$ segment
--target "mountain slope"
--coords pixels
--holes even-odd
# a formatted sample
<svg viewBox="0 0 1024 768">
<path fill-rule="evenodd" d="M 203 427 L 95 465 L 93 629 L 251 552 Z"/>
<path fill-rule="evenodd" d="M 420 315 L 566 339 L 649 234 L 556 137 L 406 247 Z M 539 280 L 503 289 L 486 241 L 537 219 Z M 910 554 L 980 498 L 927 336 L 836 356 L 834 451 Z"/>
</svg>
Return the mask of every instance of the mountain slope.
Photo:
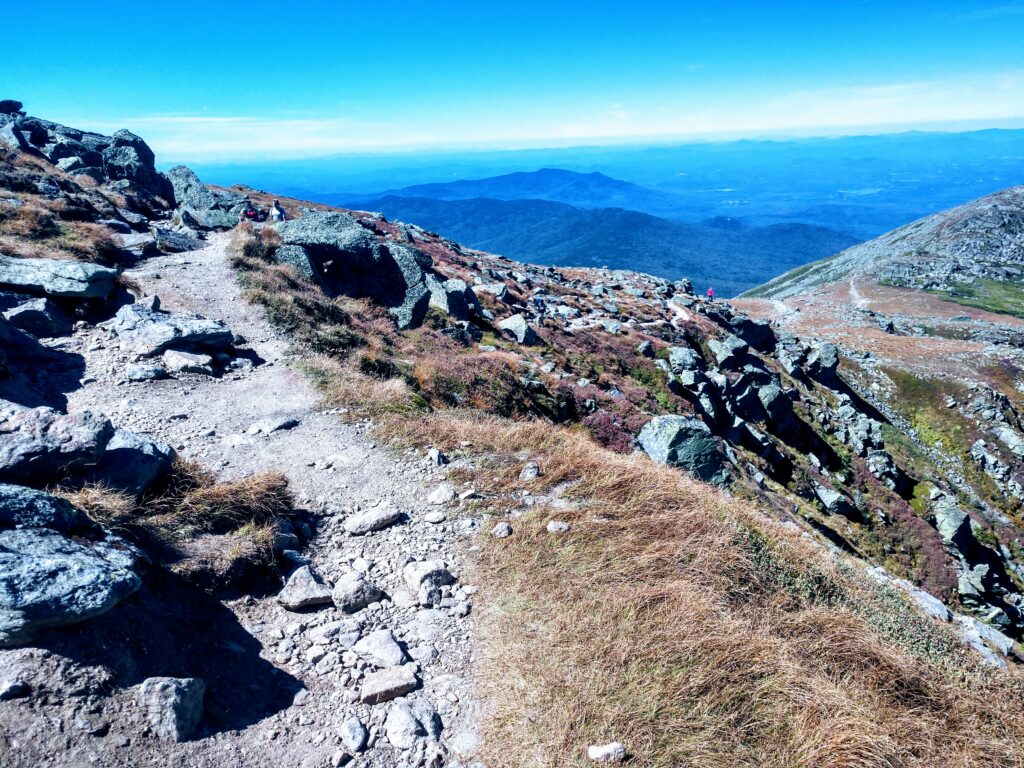
<svg viewBox="0 0 1024 768">
<path fill-rule="evenodd" d="M 918 220 L 872 240 L 852 247 L 833 257 L 794 270 L 750 291 L 748 296 L 782 298 L 849 278 L 872 277 L 893 285 L 936 291 L 956 300 L 964 294 L 972 295 L 980 302 L 979 295 L 995 291 L 992 284 L 1018 285 L 1024 277 L 1024 186 L 1010 188 Z"/>
<path fill-rule="evenodd" d="M 558 266 L 601 267 L 639 271 L 669 279 L 690 278 L 698 287 L 713 287 L 722 296 L 736 295 L 770 275 L 840 250 L 854 242 L 850 236 L 826 228 L 796 224 L 782 224 L 759 228 L 724 229 L 719 226 L 671 221 L 635 211 L 617 208 L 583 209 L 552 201 L 479 199 L 446 201 L 418 198 L 388 197 L 355 203 L 356 208 L 382 211 L 388 216 L 419 225 L 476 248 L 532 263 Z"/>
</svg>

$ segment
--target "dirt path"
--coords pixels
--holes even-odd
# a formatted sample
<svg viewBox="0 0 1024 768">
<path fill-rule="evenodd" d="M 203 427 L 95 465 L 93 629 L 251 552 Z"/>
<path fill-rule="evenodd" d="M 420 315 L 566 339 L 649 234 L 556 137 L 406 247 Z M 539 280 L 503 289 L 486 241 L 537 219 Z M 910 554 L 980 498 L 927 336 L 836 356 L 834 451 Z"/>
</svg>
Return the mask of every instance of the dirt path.
<svg viewBox="0 0 1024 768">
<path fill-rule="evenodd" d="M 124 765 L 110 746 L 122 738 L 133 739 L 132 765 L 162 765 L 172 758 L 182 765 L 307 767 L 346 764 L 360 766 L 459 765 L 470 757 L 475 743 L 475 709 L 469 683 L 473 622 L 470 610 L 472 587 L 457 581 L 434 607 L 420 607 L 407 593 L 401 570 L 411 560 L 441 559 L 457 577 L 461 569 L 459 540 L 475 527 L 469 508 L 456 499 L 441 505 L 426 504 L 425 497 L 443 481 L 444 472 L 420 453 L 395 454 L 377 447 L 364 424 L 350 424 L 319 408 L 317 393 L 288 356 L 289 343 L 267 323 L 262 310 L 243 301 L 225 254 L 226 236 L 218 236 L 202 251 L 151 259 L 129 274 L 171 312 L 192 312 L 225 321 L 264 362 L 251 369 L 217 378 L 192 374 L 183 379 L 130 383 L 122 379 L 126 358 L 103 328 L 77 334 L 64 346 L 86 357 L 85 385 L 69 395 L 68 411 L 103 410 L 117 425 L 160 439 L 229 480 L 272 469 L 287 476 L 302 505 L 323 515 L 307 553 L 315 570 L 329 583 L 354 568 L 391 596 L 353 615 L 364 637 L 373 630 L 390 630 L 418 676 L 418 689 L 403 698 L 374 705 L 359 703 L 362 684 L 375 667 L 351 648 L 354 638 L 338 631 L 338 622 L 348 619 L 331 606 L 304 614 L 285 611 L 273 597 L 239 600 L 227 606 L 258 645 L 260 657 L 300 682 L 291 702 L 235 729 L 201 731 L 193 741 L 175 746 L 119 732 L 118 722 L 111 723 L 110 734 L 68 754 L 101 765 Z M 390 528 L 362 536 L 349 535 L 342 523 L 353 512 L 390 505 L 405 516 Z M 407 739 L 385 718 L 410 704 L 421 726 Z M 353 750 L 340 735 L 343 724 L 353 728 L 356 717 L 370 732 L 366 751 Z M 285 418 L 298 425 L 266 435 L 249 433 L 254 423 Z M 25 738 L 43 727 L 39 723 L 26 725 Z"/>
</svg>

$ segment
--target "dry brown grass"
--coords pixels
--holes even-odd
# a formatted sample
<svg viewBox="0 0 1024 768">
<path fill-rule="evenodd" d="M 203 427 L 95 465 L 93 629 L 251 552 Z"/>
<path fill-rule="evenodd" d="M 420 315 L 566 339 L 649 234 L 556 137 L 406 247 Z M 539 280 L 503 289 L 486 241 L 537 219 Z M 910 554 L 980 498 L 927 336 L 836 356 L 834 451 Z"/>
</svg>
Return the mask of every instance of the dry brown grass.
<svg viewBox="0 0 1024 768">
<path fill-rule="evenodd" d="M 173 559 L 189 541 L 212 534 L 224 536 L 223 549 L 234 547 L 230 537 L 242 536 L 264 547 L 269 561 L 274 526 L 280 518 L 290 518 L 294 511 L 287 479 L 279 473 L 266 473 L 228 482 L 216 482 L 211 474 L 193 463 L 179 459 L 169 477 L 156 489 L 138 503 L 131 497 L 97 485 L 60 492 L 101 526 L 120 533 L 142 545 L 154 555 L 162 550 Z"/>
<path fill-rule="evenodd" d="M 623 740 L 640 766 L 791 766 L 857 768 L 904 766 L 1022 766 L 1022 676 L 984 671 L 945 631 L 919 616 L 899 595 L 867 583 L 852 567 L 833 564 L 817 547 L 702 484 L 638 456 L 622 456 L 598 448 L 581 434 L 544 425 L 438 413 L 427 419 L 390 418 L 386 427 L 391 434 L 457 451 L 464 440 L 494 462 L 476 478 L 480 488 L 509 490 L 519 486 L 517 453 L 526 452 L 543 465 L 544 476 L 531 484 L 538 493 L 569 483 L 577 509 L 540 508 L 513 522 L 514 536 L 485 542 L 470 577 L 484 588 L 477 625 L 484 652 L 477 679 L 487 711 L 483 719 L 486 763 L 496 767 L 584 765 L 586 744 Z M 564 536 L 547 535 L 544 525 L 555 516 L 573 525 Z"/>
</svg>

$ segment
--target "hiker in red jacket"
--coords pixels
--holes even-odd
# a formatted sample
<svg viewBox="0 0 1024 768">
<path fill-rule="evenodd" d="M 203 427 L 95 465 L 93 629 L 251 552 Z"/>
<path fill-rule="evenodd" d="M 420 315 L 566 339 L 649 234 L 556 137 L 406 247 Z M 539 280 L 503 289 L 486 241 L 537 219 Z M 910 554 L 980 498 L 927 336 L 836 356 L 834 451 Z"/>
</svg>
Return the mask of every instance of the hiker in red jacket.
<svg viewBox="0 0 1024 768">
<path fill-rule="evenodd" d="M 707 292 L 707 297 L 709 301 L 713 301 L 714 299 L 714 291 L 712 287 L 709 287 L 708 291 Z"/>
</svg>

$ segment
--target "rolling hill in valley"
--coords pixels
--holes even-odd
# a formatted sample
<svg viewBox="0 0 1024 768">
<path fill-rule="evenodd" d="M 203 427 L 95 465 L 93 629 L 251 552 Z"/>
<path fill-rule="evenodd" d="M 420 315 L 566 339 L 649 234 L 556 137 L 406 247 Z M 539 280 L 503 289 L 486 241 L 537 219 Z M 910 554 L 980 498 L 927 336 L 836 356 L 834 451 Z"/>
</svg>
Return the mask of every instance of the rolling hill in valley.
<svg viewBox="0 0 1024 768">
<path fill-rule="evenodd" d="M 561 169 L 545 168 L 531 172 L 519 172 L 486 178 L 414 185 L 381 193 L 379 197 L 421 198 L 448 201 L 484 198 L 499 200 L 543 200 L 563 203 L 579 208 L 626 208 L 668 218 L 678 218 L 685 201 L 677 195 L 612 178 L 600 172 L 580 173 Z M 325 200 L 325 202 L 343 202 L 340 195 L 338 200 Z"/>
<path fill-rule="evenodd" d="M 738 222 L 689 223 L 669 220 L 633 210 L 612 207 L 587 209 L 548 200 L 503 200 L 488 198 L 443 200 L 393 195 L 349 204 L 353 207 L 383 212 L 389 218 L 414 223 L 471 246 L 527 262 L 557 266 L 602 267 L 639 271 L 673 280 L 688 276 L 701 289 L 711 286 L 722 296 L 732 296 L 763 282 L 765 278 L 840 251 L 857 242 L 853 236 L 823 227 L 801 224 L 781 224 L 749 228 Z"/>
</svg>

